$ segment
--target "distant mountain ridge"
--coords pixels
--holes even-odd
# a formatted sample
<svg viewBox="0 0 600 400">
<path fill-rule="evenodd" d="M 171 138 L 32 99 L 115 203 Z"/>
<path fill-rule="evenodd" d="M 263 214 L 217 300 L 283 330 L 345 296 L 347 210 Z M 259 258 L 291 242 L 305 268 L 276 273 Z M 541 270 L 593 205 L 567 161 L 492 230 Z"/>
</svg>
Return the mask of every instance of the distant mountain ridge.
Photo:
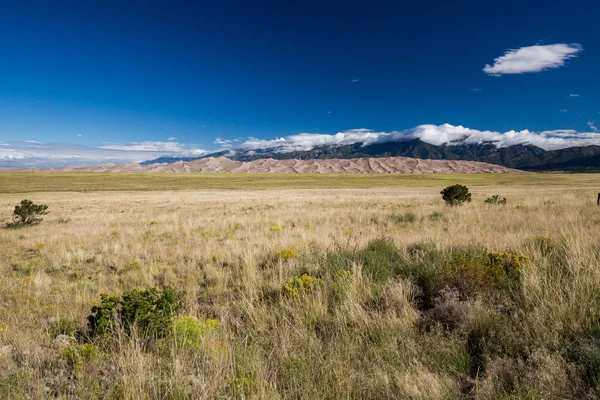
<svg viewBox="0 0 600 400">
<path fill-rule="evenodd" d="M 418 139 L 409 141 L 376 143 L 364 146 L 360 143 L 338 146 L 320 146 L 308 151 L 296 151 L 283 153 L 276 147 L 268 149 L 244 149 L 226 150 L 208 154 L 199 158 L 224 156 L 237 161 L 249 161 L 265 158 L 272 158 L 277 160 L 292 159 L 304 160 L 317 159 L 340 159 L 394 157 L 407 157 L 420 159 L 476 161 L 500 165 L 511 168 L 535 171 L 600 171 L 600 146 L 571 147 L 557 150 L 546 150 L 530 144 L 520 144 L 507 147 L 497 148 L 493 143 L 469 144 L 445 144 L 440 146 L 427 143 Z M 147 161 L 141 164 L 171 163 L 177 161 L 191 161 L 197 158 L 162 157 L 155 160 Z"/>
</svg>

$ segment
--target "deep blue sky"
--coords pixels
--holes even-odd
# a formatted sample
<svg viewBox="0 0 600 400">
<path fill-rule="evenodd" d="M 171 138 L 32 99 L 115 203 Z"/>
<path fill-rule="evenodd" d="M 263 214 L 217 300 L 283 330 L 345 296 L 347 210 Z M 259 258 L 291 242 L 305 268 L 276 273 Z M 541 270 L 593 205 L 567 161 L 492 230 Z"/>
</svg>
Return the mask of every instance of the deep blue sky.
<svg viewBox="0 0 600 400">
<path fill-rule="evenodd" d="M 0 141 L 32 140 L 98 146 L 105 142 L 165 141 L 172 136 L 182 143 L 194 143 L 203 148 L 214 148 L 213 139 L 255 136 L 268 139 L 305 132 L 333 133 L 352 128 L 368 128 L 383 131 L 401 130 L 423 124 L 451 124 L 495 131 L 569 129 L 586 131 L 588 122 L 600 118 L 600 31 L 598 23 L 600 2 L 584 1 L 556 2 L 507 1 L 490 3 L 483 1 L 456 2 L 442 1 L 336 2 L 179 2 L 59 2 L 5 2 L 0 13 Z M 488 76 L 481 69 L 508 50 L 537 44 L 580 43 L 584 50 L 560 68 L 518 75 Z"/>
</svg>

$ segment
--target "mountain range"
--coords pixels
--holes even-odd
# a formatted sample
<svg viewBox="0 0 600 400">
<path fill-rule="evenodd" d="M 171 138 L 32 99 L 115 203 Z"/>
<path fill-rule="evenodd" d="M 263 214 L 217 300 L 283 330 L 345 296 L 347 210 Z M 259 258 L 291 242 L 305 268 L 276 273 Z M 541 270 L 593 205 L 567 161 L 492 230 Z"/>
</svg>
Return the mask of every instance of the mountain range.
<svg viewBox="0 0 600 400">
<path fill-rule="evenodd" d="M 241 148 L 229 149 L 211 153 L 201 157 L 188 158 L 162 157 L 141 163 L 145 165 L 163 163 L 172 163 L 178 161 L 190 161 L 200 158 L 224 156 L 237 161 L 250 161 L 265 158 L 272 158 L 277 160 L 290 159 L 304 160 L 319 159 L 341 159 L 364 158 L 393 157 L 407 157 L 420 159 L 476 161 L 500 165 L 511 168 L 533 171 L 547 171 L 596 172 L 600 171 L 600 146 L 571 147 L 557 150 L 546 150 L 530 144 L 522 144 L 498 148 L 493 143 L 433 145 L 417 139 L 409 141 L 376 143 L 365 145 L 361 143 L 338 146 L 323 146 L 304 151 L 281 152 L 279 148 L 275 147 L 263 149 L 247 149 Z"/>
</svg>

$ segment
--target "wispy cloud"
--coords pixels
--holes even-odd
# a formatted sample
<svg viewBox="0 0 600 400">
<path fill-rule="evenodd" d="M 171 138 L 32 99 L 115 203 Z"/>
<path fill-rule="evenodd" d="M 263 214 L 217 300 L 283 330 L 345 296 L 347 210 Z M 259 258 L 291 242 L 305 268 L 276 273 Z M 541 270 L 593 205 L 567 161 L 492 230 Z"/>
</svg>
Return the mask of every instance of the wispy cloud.
<svg viewBox="0 0 600 400">
<path fill-rule="evenodd" d="M 483 90 L 480 88 L 473 88 L 469 90 L 472 90 L 470 91 L 476 92 L 480 92 Z"/>
<path fill-rule="evenodd" d="M 562 113 L 567 112 L 568 112 L 568 109 L 561 109 L 560 112 L 564 112 Z"/>
<path fill-rule="evenodd" d="M 121 144 L 107 143 L 99 148 L 109 150 L 130 151 L 153 152 L 177 152 L 183 150 L 179 143 L 171 141 L 166 142 L 156 141 L 146 141 L 142 142 L 132 142 Z"/>
<path fill-rule="evenodd" d="M 178 139 L 175 137 L 170 137 L 166 140 L 171 141 L 175 141 Z"/>
<path fill-rule="evenodd" d="M 234 143 L 238 143 L 243 141 L 245 139 L 240 138 L 230 139 L 223 139 L 218 137 L 214 140 L 214 142 L 212 143 L 221 145 L 223 147 L 229 147 L 233 146 Z"/>
<path fill-rule="evenodd" d="M 351 83 L 354 83 L 359 82 L 359 79 L 355 79 L 351 80 Z"/>
<path fill-rule="evenodd" d="M 116 163 L 139 162 L 165 155 L 186 156 L 200 156 L 207 152 L 192 145 L 186 145 L 173 142 L 148 142 L 117 144 L 110 144 L 97 148 L 71 144 L 49 143 L 43 143 L 27 141 L 0 142 L 0 167 L 14 167 L 18 168 L 33 167 L 43 168 L 67 166 L 77 166 L 107 163 Z"/>
<path fill-rule="evenodd" d="M 490 76 L 500 76 L 506 74 L 518 74 L 534 72 L 540 72 L 548 69 L 557 68 L 564 66 L 566 60 L 576 57 L 584 48 L 578 44 L 568 44 L 561 43 L 549 45 L 538 45 L 509 50 L 503 55 L 495 59 L 493 65 L 487 64 L 482 70 Z"/>
<path fill-rule="evenodd" d="M 597 132 L 598 132 L 598 128 L 595 125 L 593 121 L 588 121 L 587 124 L 592 131 Z"/>
<path fill-rule="evenodd" d="M 580 95 L 578 94 L 569 94 L 569 97 L 580 97 Z"/>
</svg>

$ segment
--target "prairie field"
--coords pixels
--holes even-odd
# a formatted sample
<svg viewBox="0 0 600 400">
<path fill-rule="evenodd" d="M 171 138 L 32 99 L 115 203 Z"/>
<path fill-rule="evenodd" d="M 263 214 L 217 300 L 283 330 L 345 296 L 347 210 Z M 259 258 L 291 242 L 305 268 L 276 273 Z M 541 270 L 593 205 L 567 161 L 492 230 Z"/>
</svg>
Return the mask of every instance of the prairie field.
<svg viewBox="0 0 600 400">
<path fill-rule="evenodd" d="M 25 198 L 50 207 L 41 224 L 17 229 L 0 229 L 0 399 L 589 399 L 600 397 L 600 208 L 596 204 L 600 176 L 591 174 L 335 176 L 204 174 L 78 174 L 0 173 L 0 224 L 8 223 L 15 205 Z M 453 183 L 467 184 L 473 195 L 472 202 L 461 206 L 445 206 L 439 191 Z M 483 203 L 495 193 L 507 198 L 505 206 Z"/>
</svg>

